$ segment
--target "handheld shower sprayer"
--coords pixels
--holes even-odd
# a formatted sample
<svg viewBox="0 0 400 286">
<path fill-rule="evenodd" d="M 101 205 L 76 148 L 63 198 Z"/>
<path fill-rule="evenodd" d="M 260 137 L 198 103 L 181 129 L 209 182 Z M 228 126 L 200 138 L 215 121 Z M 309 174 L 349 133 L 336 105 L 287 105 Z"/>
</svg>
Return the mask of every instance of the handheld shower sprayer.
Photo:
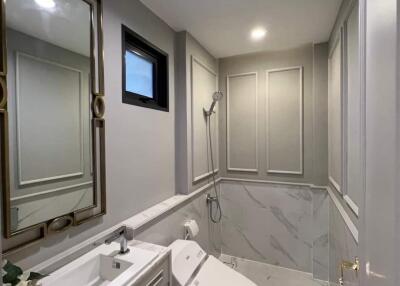
<svg viewBox="0 0 400 286">
<path fill-rule="evenodd" d="M 210 220 L 214 223 L 219 223 L 222 218 L 222 211 L 220 203 L 219 196 L 216 183 L 215 175 L 215 171 L 213 153 L 212 135 L 211 128 L 211 115 L 213 114 L 215 106 L 218 101 L 222 99 L 223 95 L 222 91 L 218 91 L 213 94 L 212 98 L 213 100 L 209 109 L 207 110 L 203 108 L 204 115 L 207 122 L 209 142 L 210 147 L 211 171 L 214 190 L 214 196 L 208 193 L 206 201 L 209 209 Z M 214 212 L 214 205 L 217 208 Z"/>
<path fill-rule="evenodd" d="M 207 117 L 211 116 L 215 107 L 216 103 L 220 100 L 222 99 L 223 95 L 224 94 L 220 91 L 215 91 L 212 97 L 213 100 L 209 109 L 207 110 L 204 108 L 203 107 L 204 115 Z"/>
</svg>

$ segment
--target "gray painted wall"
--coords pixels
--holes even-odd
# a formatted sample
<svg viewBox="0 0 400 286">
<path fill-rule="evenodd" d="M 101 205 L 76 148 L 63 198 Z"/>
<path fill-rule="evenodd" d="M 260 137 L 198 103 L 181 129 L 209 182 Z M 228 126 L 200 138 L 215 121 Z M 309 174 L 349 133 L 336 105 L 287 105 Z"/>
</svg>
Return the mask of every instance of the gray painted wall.
<svg viewBox="0 0 400 286">
<path fill-rule="evenodd" d="M 312 44 L 295 49 L 286 51 L 251 54 L 220 59 L 219 69 L 220 73 L 220 89 L 227 95 L 227 76 L 257 71 L 257 144 L 258 172 L 227 171 L 227 107 L 226 95 L 221 103 L 220 130 L 220 154 L 221 176 L 282 181 L 297 182 L 305 182 L 317 184 L 326 184 L 327 157 L 320 155 L 326 151 L 326 114 L 327 94 L 326 81 L 327 71 L 326 66 L 327 56 L 324 45 L 315 46 L 315 53 Z M 267 173 L 267 132 L 266 109 L 267 103 L 266 70 L 303 66 L 303 110 L 303 175 L 289 174 L 277 174 Z M 294 126 L 287 132 L 280 134 L 281 140 L 285 140 L 287 133 L 299 132 L 298 120 L 295 124 L 288 124 L 284 126 Z M 255 149 L 254 136 L 247 139 L 242 149 L 251 148 Z M 244 104 L 250 91 L 250 87 L 246 87 L 242 93 L 242 108 L 249 106 Z M 254 116 L 255 112 L 252 105 L 245 113 L 249 117 Z M 282 122 L 278 120 L 274 125 L 274 130 L 280 126 Z M 318 73 L 314 78 L 314 65 Z M 299 151 L 294 153 L 300 153 L 299 145 L 294 147 Z M 288 116 L 282 118 L 289 120 Z M 278 142 L 276 137 L 273 142 Z M 286 156 L 284 151 L 281 156 Z M 271 106 L 272 110 L 277 106 Z M 280 112 L 288 112 L 286 109 Z M 293 161 L 288 159 L 287 163 Z M 318 109 L 318 113 L 313 111 Z M 297 164 L 294 168 L 298 169 Z M 295 93 L 293 96 L 298 97 Z"/>
<path fill-rule="evenodd" d="M 313 94 L 314 98 L 313 117 L 319 120 L 314 120 L 314 132 L 313 136 L 314 140 L 313 171 L 314 176 L 312 182 L 317 185 L 326 185 L 328 176 L 328 115 L 328 59 L 328 43 L 314 45 L 314 53 L 313 70 L 314 74 L 313 79 Z"/>
<path fill-rule="evenodd" d="M 106 151 L 107 173 L 107 215 L 99 219 L 72 229 L 63 234 L 55 235 L 38 245 L 27 249 L 9 258 L 26 269 L 59 253 L 105 229 L 175 194 L 175 122 L 174 40 L 175 32 L 145 7 L 140 1 L 118 0 L 104 0 L 104 16 L 105 91 L 106 111 Z M 130 105 L 122 104 L 121 95 L 121 24 L 126 25 L 169 54 L 169 93 L 170 111 L 167 113 Z"/>
<path fill-rule="evenodd" d="M 329 131 L 330 137 L 335 129 L 339 129 L 339 136 L 344 138 L 343 154 L 334 149 L 329 146 L 329 152 L 330 156 L 341 156 L 341 162 L 335 167 L 339 167 L 340 177 L 338 183 L 342 193 L 338 192 L 333 185 L 331 186 L 336 197 L 352 221 L 359 230 L 359 240 L 362 240 L 363 234 L 360 227 L 359 219 L 345 200 L 345 195 L 349 195 L 361 207 L 363 194 L 363 190 L 361 157 L 363 148 L 362 141 L 362 118 L 363 114 L 361 110 L 362 106 L 360 87 L 360 79 L 359 63 L 358 59 L 359 53 L 357 44 L 359 39 L 357 30 L 358 21 L 349 24 L 348 30 L 348 41 L 342 42 L 347 44 L 347 58 L 345 53 L 338 59 L 341 65 L 339 65 L 340 72 L 344 72 L 342 86 L 340 86 L 340 82 L 329 81 L 330 88 L 336 84 L 336 89 L 341 90 L 340 101 L 343 103 L 338 106 L 329 105 L 329 110 L 335 112 L 336 115 L 340 114 L 333 126 L 329 122 Z M 349 229 L 335 205 L 331 200 L 329 225 L 330 231 L 329 241 L 330 245 L 330 269 L 329 280 L 333 283 L 338 283 L 339 274 L 338 267 L 343 260 L 354 261 L 355 257 L 361 254 L 358 244 L 353 237 Z M 358 9 L 357 1 L 349 0 L 344 0 L 341 7 L 335 26 L 330 38 L 329 48 L 331 55 L 341 36 L 341 27 L 343 27 L 353 9 Z M 359 277 L 357 277 L 350 271 L 346 271 L 344 281 L 353 285 L 359 285 Z M 346 64 L 347 59 L 349 65 L 348 71 L 342 64 Z M 360 212 L 360 216 L 364 215 Z"/>
<path fill-rule="evenodd" d="M 194 181 L 196 170 L 200 170 L 199 174 L 206 170 L 210 171 L 210 157 L 208 137 L 206 133 L 206 122 L 202 114 L 203 107 L 208 108 L 212 100 L 212 92 L 218 90 L 218 61 L 195 39 L 187 32 L 183 31 L 176 34 L 176 77 L 175 81 L 177 89 L 176 102 L 176 174 L 176 178 L 177 192 L 185 194 L 191 192 L 210 181 L 211 177 L 207 176 L 203 179 Z M 213 154 L 215 159 L 215 168 L 218 168 L 218 130 L 217 126 L 218 112 L 218 106 L 216 106 L 215 113 L 212 117 L 212 129 L 215 133 L 212 134 L 214 150 Z M 193 69 L 192 63 L 197 74 L 193 74 Z"/>
</svg>

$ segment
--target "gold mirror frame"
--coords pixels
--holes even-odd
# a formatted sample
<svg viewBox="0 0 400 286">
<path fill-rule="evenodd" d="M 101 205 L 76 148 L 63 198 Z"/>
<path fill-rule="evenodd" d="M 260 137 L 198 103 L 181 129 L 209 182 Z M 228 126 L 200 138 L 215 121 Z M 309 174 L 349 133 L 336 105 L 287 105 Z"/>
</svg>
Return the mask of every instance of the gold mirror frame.
<svg viewBox="0 0 400 286">
<path fill-rule="evenodd" d="M 105 108 L 104 101 L 104 76 L 103 33 L 102 0 L 82 0 L 90 6 L 90 15 L 91 37 L 90 41 L 91 51 L 91 66 L 92 114 L 92 156 L 94 172 L 93 173 L 93 204 L 89 206 L 61 216 L 52 218 L 44 222 L 22 229 L 13 232 L 11 229 L 11 217 L 9 163 L 9 145 L 8 122 L 7 97 L 7 57 L 6 34 L 6 0 L 0 0 L 0 13 L 1 17 L 0 26 L 0 115 L 0 131 L 1 183 L 3 206 L 3 231 L 5 240 L 11 240 L 17 236 L 21 235 L 28 238 L 22 243 L 10 243 L 11 247 L 2 250 L 3 255 L 8 255 L 37 243 L 52 234 L 64 231 L 72 226 L 77 226 L 106 214 L 106 189 L 105 156 L 105 122 L 103 118 Z M 59 223 L 65 221 L 58 229 L 53 228 Z M 95 19 L 97 23 L 97 32 L 96 34 Z M 95 43 L 97 43 L 97 54 L 96 52 Z M 100 193 L 100 201 L 98 197 Z"/>
</svg>

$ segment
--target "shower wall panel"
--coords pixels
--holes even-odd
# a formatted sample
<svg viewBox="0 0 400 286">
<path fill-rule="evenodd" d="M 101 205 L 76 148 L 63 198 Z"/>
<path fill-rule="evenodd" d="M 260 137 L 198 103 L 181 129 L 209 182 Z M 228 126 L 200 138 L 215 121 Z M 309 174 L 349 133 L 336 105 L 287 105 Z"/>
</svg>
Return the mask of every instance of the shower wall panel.
<svg viewBox="0 0 400 286">
<path fill-rule="evenodd" d="M 223 213 L 222 228 L 222 253 L 234 256 L 271 264 L 307 272 L 313 272 L 315 278 L 328 280 L 328 234 L 329 230 L 328 215 L 329 198 L 326 190 L 311 188 L 307 186 L 261 183 L 239 182 L 222 182 L 221 187 L 221 196 Z"/>
</svg>

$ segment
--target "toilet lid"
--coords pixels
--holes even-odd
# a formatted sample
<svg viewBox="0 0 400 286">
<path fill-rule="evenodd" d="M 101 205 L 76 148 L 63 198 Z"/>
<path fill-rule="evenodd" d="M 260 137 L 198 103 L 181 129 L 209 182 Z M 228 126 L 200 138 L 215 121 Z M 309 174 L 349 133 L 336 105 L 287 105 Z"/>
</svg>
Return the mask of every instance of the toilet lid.
<svg viewBox="0 0 400 286">
<path fill-rule="evenodd" d="M 239 273 L 229 267 L 225 265 L 220 261 L 214 257 L 210 255 L 206 261 L 203 265 L 198 273 L 190 284 L 190 286 L 239 286 L 257 286 L 257 285 Z"/>
</svg>

